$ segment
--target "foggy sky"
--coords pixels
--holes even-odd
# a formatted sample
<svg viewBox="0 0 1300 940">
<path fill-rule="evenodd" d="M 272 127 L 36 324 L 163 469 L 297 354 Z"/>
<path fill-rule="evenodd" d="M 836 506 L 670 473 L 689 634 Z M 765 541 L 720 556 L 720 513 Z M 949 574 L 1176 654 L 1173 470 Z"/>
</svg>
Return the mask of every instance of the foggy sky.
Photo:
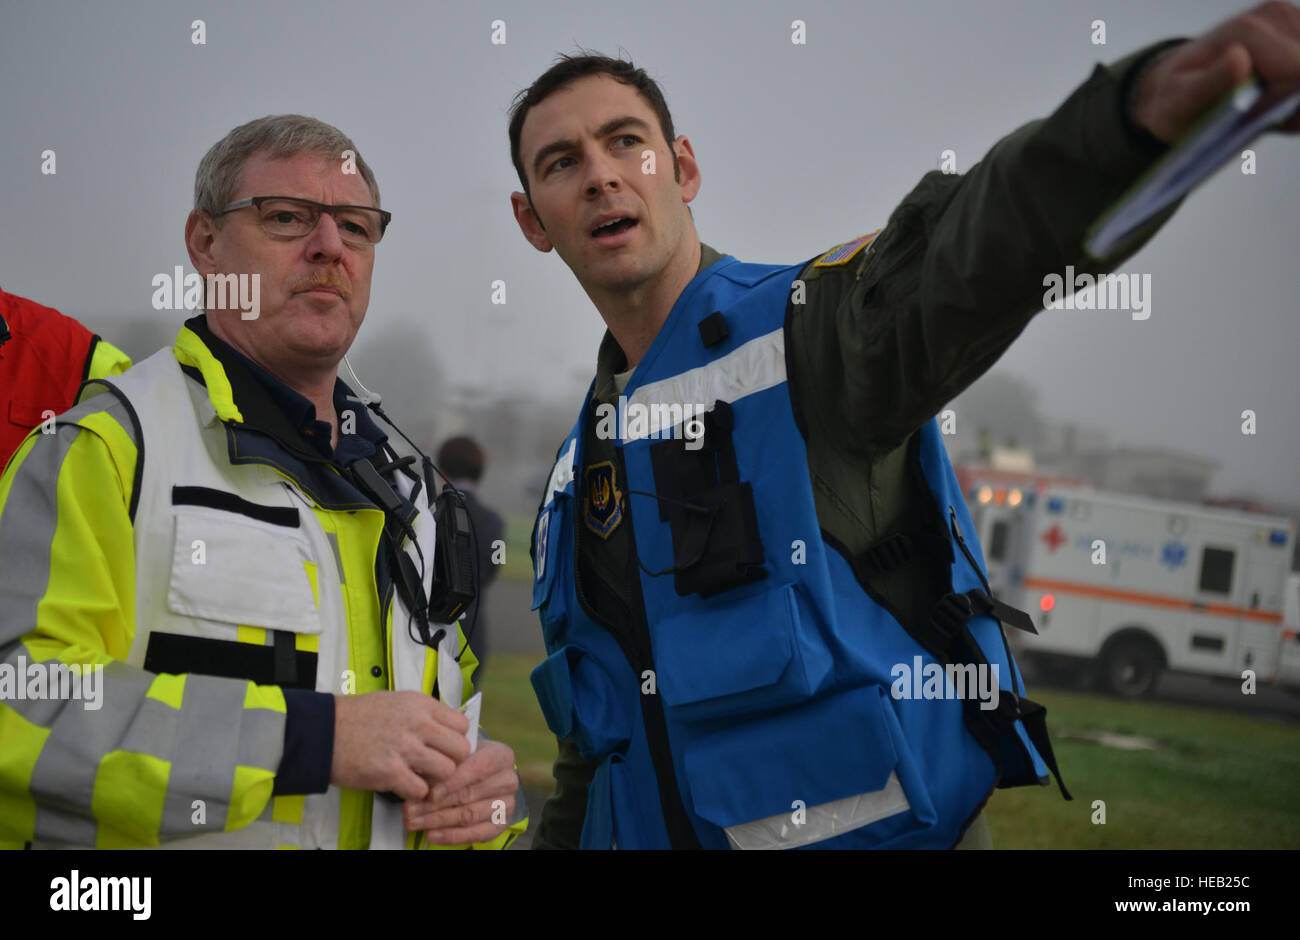
<svg viewBox="0 0 1300 940">
<path fill-rule="evenodd" d="M 662 1 L 644 4 L 340 2 L 0 2 L 0 286 L 63 310 L 96 329 L 118 317 L 164 318 L 171 334 L 188 313 L 152 310 L 153 276 L 189 262 L 181 239 L 199 157 L 232 127 L 267 113 L 300 112 L 331 122 L 351 136 L 375 171 L 393 223 L 377 254 L 369 314 L 359 340 L 398 330 L 410 356 L 432 356 L 450 383 L 577 403 L 591 375 L 604 324 L 558 256 L 539 254 L 523 240 L 509 210 L 509 193 L 518 187 L 507 149 L 506 110 L 513 95 L 549 66 L 555 54 L 581 45 L 613 55 L 623 51 L 662 82 L 678 132 L 690 138 L 704 178 L 693 212 L 702 240 L 745 261 L 791 263 L 883 225 L 894 206 L 949 148 L 963 172 L 1007 132 L 1054 109 L 1093 68 L 1166 36 L 1194 36 L 1242 7 L 1232 3 L 1030 0 L 819 3 Z M 1231 163 L 1195 194 L 1153 242 L 1118 269 L 1152 275 L 1151 319 L 1134 322 L 1125 311 L 1050 311 L 1038 317 L 996 367 L 1032 384 L 1044 415 L 1104 428 L 1115 442 L 1165 447 L 1217 458 L 1216 491 L 1249 491 L 1272 500 L 1300 504 L 1297 356 L 1300 330 L 1293 285 L 1300 223 L 1300 160 L 1296 139 L 1271 136 L 1256 145 L 1258 174 L 1245 176 Z M 1242 436 L 1240 414 L 1257 412 L 1258 435 Z M 57 175 L 41 175 L 41 152 L 57 153 Z M 383 391 L 383 369 L 359 370 L 366 384 Z M 489 302 L 496 278 L 507 282 L 507 305 Z M 807 45 L 789 41 L 794 19 L 807 23 Z M 1107 45 L 1090 42 L 1094 19 L 1106 20 Z M 206 23 L 206 45 L 191 44 L 191 20 Z M 506 21 L 506 44 L 490 43 L 493 19 Z"/>
</svg>

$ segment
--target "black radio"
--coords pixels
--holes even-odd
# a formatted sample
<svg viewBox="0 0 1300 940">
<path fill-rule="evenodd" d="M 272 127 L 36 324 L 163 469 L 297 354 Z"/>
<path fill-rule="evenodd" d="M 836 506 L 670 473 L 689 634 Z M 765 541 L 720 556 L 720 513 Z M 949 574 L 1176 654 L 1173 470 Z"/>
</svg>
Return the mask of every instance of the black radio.
<svg viewBox="0 0 1300 940">
<path fill-rule="evenodd" d="M 434 513 L 436 527 L 433 578 L 428 613 L 431 620 L 438 623 L 454 623 L 475 599 L 476 593 L 475 567 L 477 562 L 472 526 L 463 495 L 448 483 L 437 496 Z"/>
</svg>

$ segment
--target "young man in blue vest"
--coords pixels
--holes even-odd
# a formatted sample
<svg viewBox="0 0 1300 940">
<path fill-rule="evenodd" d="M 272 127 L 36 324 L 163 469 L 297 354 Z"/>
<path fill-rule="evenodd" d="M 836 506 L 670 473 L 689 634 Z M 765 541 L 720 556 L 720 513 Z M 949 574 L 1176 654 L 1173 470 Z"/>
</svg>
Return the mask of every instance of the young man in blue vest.
<svg viewBox="0 0 1300 940">
<path fill-rule="evenodd" d="M 1083 233 L 1211 104 L 1254 69 L 1278 92 L 1300 86 L 1300 9 L 1274 2 L 1237 17 L 1197 40 L 1161 43 L 1095 72 L 1053 115 L 1010 134 L 965 176 L 927 173 L 881 231 L 837 246 L 806 265 L 745 265 L 700 243 L 688 206 L 698 193 L 702 174 L 689 140 L 676 136 L 659 87 L 632 64 L 597 56 L 565 57 L 516 98 L 509 121 L 512 157 L 524 191 L 512 194 L 514 217 L 537 250 L 559 252 L 607 323 L 592 389 L 551 473 L 533 535 L 534 597 L 550 656 L 532 674 L 543 712 L 560 741 L 555 793 L 543 811 L 536 847 L 979 847 L 991 844 L 980 812 L 995 787 L 1045 783 L 1055 767 L 1041 706 L 1026 700 L 999 621 L 1032 630 L 1027 618 L 989 598 L 978 544 L 932 415 L 989 368 L 1041 307 L 1045 272 L 1105 269 L 1082 252 Z M 906 678 L 912 669 L 927 676 L 970 677 L 963 690 Z M 1166 212 L 1127 247 L 1135 251 L 1167 217 Z"/>
</svg>

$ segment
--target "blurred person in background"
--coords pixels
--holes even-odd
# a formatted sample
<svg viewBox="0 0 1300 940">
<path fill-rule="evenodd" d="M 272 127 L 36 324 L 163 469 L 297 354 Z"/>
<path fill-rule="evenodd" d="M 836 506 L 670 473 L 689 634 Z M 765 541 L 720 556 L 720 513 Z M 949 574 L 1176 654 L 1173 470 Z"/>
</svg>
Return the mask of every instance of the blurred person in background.
<svg viewBox="0 0 1300 940">
<path fill-rule="evenodd" d="M 437 465 L 450 482 L 465 495 L 466 506 L 470 516 L 477 544 L 478 595 L 462 617 L 462 629 L 466 632 L 471 649 L 478 660 L 479 668 L 472 681 L 478 685 L 486 660 L 489 642 L 484 598 L 488 587 L 498 575 L 499 567 L 493 560 L 495 544 L 504 539 L 505 526 L 502 517 L 483 502 L 476 490 L 486 468 L 483 450 L 473 438 L 458 435 L 444 442 L 438 452 Z"/>
</svg>

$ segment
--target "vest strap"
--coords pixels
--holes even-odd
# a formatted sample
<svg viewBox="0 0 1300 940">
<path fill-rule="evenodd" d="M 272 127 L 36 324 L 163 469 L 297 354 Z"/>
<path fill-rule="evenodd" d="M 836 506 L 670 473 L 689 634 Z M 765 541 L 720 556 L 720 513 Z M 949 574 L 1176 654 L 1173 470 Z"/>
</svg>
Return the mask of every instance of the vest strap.
<svg viewBox="0 0 1300 940">
<path fill-rule="evenodd" d="M 963 624 L 973 616 L 988 614 L 1007 625 L 1034 634 L 1038 633 L 1030 616 L 1025 612 L 1013 607 L 991 596 L 981 589 L 977 588 L 960 594 L 950 593 L 939 600 L 931 617 L 930 630 L 948 643 Z"/>
<path fill-rule="evenodd" d="M 1065 787 L 1056 761 L 1046 725 L 1046 708 L 1038 703 L 1022 698 L 1019 700 L 1020 710 L 1019 717 L 1031 741 L 1056 779 L 1059 788 L 1065 800 L 1073 800 Z"/>
<path fill-rule="evenodd" d="M 914 531 L 909 534 L 900 532 L 889 535 L 871 545 L 858 555 L 849 559 L 850 565 L 860 583 L 864 582 L 908 564 L 924 555 L 944 564 L 951 560 L 949 540 L 926 531 Z"/>
<path fill-rule="evenodd" d="M 284 630 L 275 630 L 274 635 L 274 684 L 281 686 L 295 686 L 297 682 L 297 660 L 295 648 L 295 636 L 292 632 Z"/>
<path fill-rule="evenodd" d="M 319 662 L 318 653 L 294 650 L 294 634 L 290 631 L 274 631 L 274 645 L 270 647 L 242 642 L 153 631 L 149 636 L 142 666 L 147 672 L 182 674 L 191 672 L 205 675 L 241 679 L 265 685 L 270 684 L 310 691 L 315 689 Z M 286 651 L 293 661 L 292 668 L 280 660 Z M 281 677 L 287 674 L 292 676 L 287 679 Z"/>
<path fill-rule="evenodd" d="M 1036 635 L 1037 631 L 1029 614 L 1021 610 L 1006 604 L 995 597 L 989 597 L 990 613 L 997 619 L 1008 626 Z"/>
<path fill-rule="evenodd" d="M 717 480 L 723 485 L 741 483 L 737 459 L 732 439 L 732 432 L 734 428 L 734 413 L 730 404 L 719 400 L 705 416 L 704 449 L 714 453 L 717 461 Z"/>
<path fill-rule="evenodd" d="M 858 580 L 869 579 L 892 570 L 910 562 L 916 553 L 915 544 L 909 536 L 901 533 L 896 533 L 874 544 L 851 560 L 851 565 Z"/>
<path fill-rule="evenodd" d="M 987 614 L 1018 628 L 1035 632 L 1029 615 L 991 597 L 980 588 L 961 593 L 948 593 L 937 603 L 929 623 L 919 630 L 918 640 L 943 664 L 960 663 L 987 664 L 987 660 L 966 624 L 972 617 Z M 1053 775 L 1064 798 L 1073 800 L 1063 782 L 1046 728 L 1046 707 L 1019 696 L 1009 689 L 1000 689 L 997 709 L 983 710 L 973 698 L 964 701 L 964 717 L 969 730 L 991 755 L 997 753 L 1000 740 L 1015 735 L 1014 722 L 1020 719 L 1029 738 Z"/>
</svg>

